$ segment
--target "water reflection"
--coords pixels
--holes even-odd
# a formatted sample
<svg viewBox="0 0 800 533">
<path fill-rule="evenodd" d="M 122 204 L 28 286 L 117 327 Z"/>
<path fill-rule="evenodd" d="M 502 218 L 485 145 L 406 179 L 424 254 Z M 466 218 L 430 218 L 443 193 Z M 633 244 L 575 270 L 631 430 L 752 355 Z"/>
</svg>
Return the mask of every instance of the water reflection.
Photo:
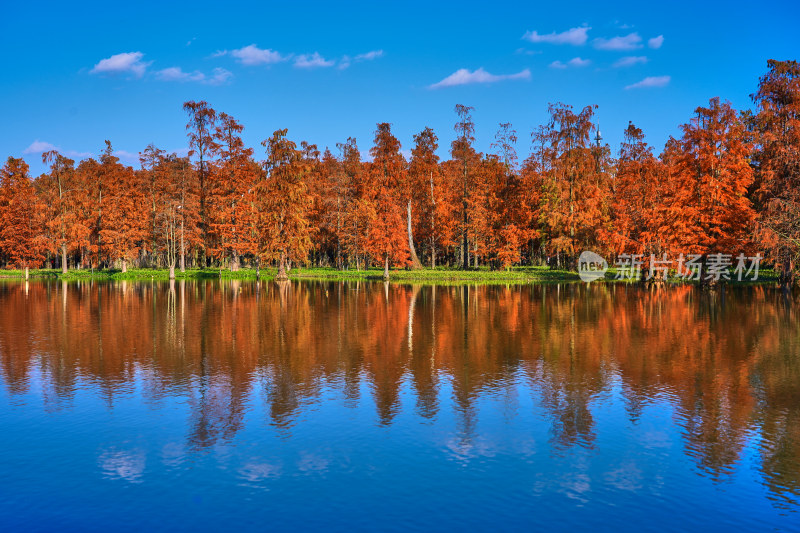
<svg viewBox="0 0 800 533">
<path fill-rule="evenodd" d="M 260 401 L 269 425 L 289 441 L 307 413 L 329 401 L 330 391 L 349 408 L 373 408 L 370 423 L 389 428 L 403 415 L 430 424 L 440 416 L 454 417 L 457 430 L 444 444 L 456 460 L 495 456 L 498 446 L 478 429 L 481 399 L 499 402 L 508 421 L 520 415 L 521 395 L 529 395 L 544 412 L 550 435 L 547 451 L 554 457 L 601 447 L 598 414 L 606 403 L 619 396 L 627 423 L 641 425 L 649 406 L 668 406 L 686 455 L 694 461 L 698 473 L 717 483 L 726 480 L 752 450 L 761 479 L 776 504 L 793 510 L 800 492 L 800 326 L 797 307 L 769 289 L 757 287 L 712 295 L 686 287 L 655 290 L 603 285 L 471 286 L 408 286 L 373 283 L 312 282 L 287 284 L 175 282 L 165 283 L 0 283 L 0 373 L 12 402 L 39 387 L 44 411 L 55 413 L 72 408 L 77 391 L 89 387 L 112 409 L 132 394 L 155 409 L 181 398 L 189 408 L 185 443 L 164 443 L 161 454 L 164 464 L 178 469 L 184 460 L 181 445 L 196 452 L 226 445 L 247 429 L 247 413 Z M 97 463 L 106 477 L 141 483 L 148 464 L 140 449 L 101 449 Z M 259 486 L 280 475 L 286 466 L 255 456 L 234 470 L 242 483 Z M 645 482 L 636 461 L 621 457 L 618 468 L 605 473 L 605 481 L 621 491 L 639 491 Z M 293 469 L 322 476 L 340 459 L 324 448 L 301 451 Z M 671 428 L 647 432 L 642 449 L 660 450 L 668 448 Z M 581 500 L 590 486 L 589 477 L 577 475 L 563 481 L 561 489 Z M 542 452 L 541 444 L 523 439 L 514 442 L 518 454 Z M 413 404 L 402 403 L 404 386 L 412 391 Z"/>
</svg>

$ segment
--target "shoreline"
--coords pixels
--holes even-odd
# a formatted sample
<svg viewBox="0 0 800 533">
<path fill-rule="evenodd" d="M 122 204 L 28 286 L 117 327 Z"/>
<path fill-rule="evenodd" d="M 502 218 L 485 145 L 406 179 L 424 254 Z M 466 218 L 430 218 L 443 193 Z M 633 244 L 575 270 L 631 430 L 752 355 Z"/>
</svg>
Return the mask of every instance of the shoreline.
<svg viewBox="0 0 800 533">
<path fill-rule="evenodd" d="M 442 268 L 417 270 L 397 269 L 389 271 L 389 283 L 452 284 L 474 283 L 487 284 L 517 284 L 581 282 L 577 272 L 566 270 L 557 270 L 544 267 L 516 267 L 510 270 L 468 269 Z M 169 268 L 142 268 L 131 269 L 124 273 L 117 269 L 91 270 L 71 270 L 64 274 L 58 269 L 30 269 L 29 278 L 39 280 L 45 279 L 68 281 L 169 281 Z M 378 268 L 363 270 L 339 270 L 332 267 L 300 268 L 294 267 L 288 274 L 291 281 L 383 281 L 383 270 Z M 211 269 L 188 269 L 183 273 L 175 271 L 175 280 L 233 280 L 256 281 L 256 271 L 247 267 L 236 271 Z M 742 286 L 778 283 L 778 277 L 772 270 L 762 270 L 758 280 L 726 281 L 725 285 Z M 611 268 L 603 278 L 593 282 L 638 285 L 642 282 L 616 278 L 615 269 Z M 0 280 L 24 280 L 24 270 L 0 270 Z M 260 276 L 261 281 L 272 281 L 278 272 L 276 268 L 261 269 Z M 696 281 L 668 280 L 667 285 L 697 284 Z"/>
</svg>

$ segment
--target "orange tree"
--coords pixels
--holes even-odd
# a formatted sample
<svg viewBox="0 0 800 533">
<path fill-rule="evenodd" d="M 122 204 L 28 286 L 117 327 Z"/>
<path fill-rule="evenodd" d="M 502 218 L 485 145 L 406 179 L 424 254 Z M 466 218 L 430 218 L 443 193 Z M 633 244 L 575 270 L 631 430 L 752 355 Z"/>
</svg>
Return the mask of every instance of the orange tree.
<svg viewBox="0 0 800 533">
<path fill-rule="evenodd" d="M 145 190 L 148 207 L 148 213 L 147 236 L 143 245 L 143 250 L 155 255 L 157 246 L 156 237 L 158 233 L 157 220 L 159 214 L 158 207 L 166 178 L 163 163 L 166 153 L 151 143 L 139 155 L 142 176 L 140 180 Z"/>
<path fill-rule="evenodd" d="M 769 71 L 760 79 L 758 91 L 751 96 L 757 106 L 757 114 L 751 119 L 756 135 L 756 146 L 753 154 L 756 181 L 755 202 L 761 213 L 761 236 L 776 267 L 780 270 L 784 287 L 792 285 L 800 267 L 800 64 L 796 61 L 784 61 L 768 60 Z"/>
<path fill-rule="evenodd" d="M 278 260 L 278 270 L 276 280 L 287 280 L 287 261 L 305 261 L 311 246 L 312 227 L 308 224 L 312 201 L 305 182 L 310 169 L 310 163 L 297 148 L 295 143 L 286 139 L 287 129 L 281 129 L 274 132 L 273 136 L 261 143 L 266 149 L 265 173 L 258 186 L 258 197 L 262 241 L 261 254 L 270 260 Z"/>
<path fill-rule="evenodd" d="M 475 108 L 459 104 L 454 107 L 458 118 L 454 128 L 457 135 L 455 140 L 451 144 L 451 156 L 454 164 L 448 166 L 452 177 L 448 180 L 452 188 L 451 194 L 461 204 L 460 251 L 459 262 L 464 269 L 469 268 L 469 237 L 470 215 L 470 201 L 474 186 L 475 175 L 475 167 L 479 164 L 480 156 L 473 147 L 475 139 L 474 134 L 475 128 L 471 113 Z"/>
<path fill-rule="evenodd" d="M 437 259 L 437 249 L 451 246 L 455 243 L 453 238 L 457 212 L 448 194 L 446 178 L 436 153 L 438 148 L 437 137 L 432 128 L 427 128 L 413 137 L 415 143 L 408 169 L 409 181 L 414 191 L 412 196 L 420 207 L 416 233 L 421 241 L 425 242 L 430 256 L 430 265 L 434 269 Z"/>
<path fill-rule="evenodd" d="M 101 167 L 106 180 L 108 193 L 104 198 L 103 215 L 104 225 L 100 233 L 110 259 L 120 263 L 122 272 L 127 272 L 128 261 L 135 259 L 139 252 L 141 243 L 146 235 L 146 206 L 144 190 L 132 168 L 120 164 L 118 158 L 112 155 L 111 145 L 107 141 L 107 149 L 101 158 Z"/>
<path fill-rule="evenodd" d="M 207 253 L 206 248 L 210 248 L 209 237 L 208 203 L 210 192 L 210 178 L 214 163 L 213 159 L 217 154 L 220 147 L 214 134 L 217 117 L 216 111 L 204 101 L 188 101 L 183 104 L 184 111 L 188 114 L 189 118 L 186 128 L 189 141 L 189 157 L 197 155 L 197 165 L 200 229 L 203 240 L 203 254 Z"/>
<path fill-rule="evenodd" d="M 341 173 L 335 185 L 337 193 L 337 201 L 343 211 L 343 222 L 341 226 L 340 241 L 347 257 L 348 266 L 354 264 L 357 270 L 365 262 L 365 245 L 371 222 L 374 217 L 374 206 L 370 199 L 370 182 L 365 164 L 361 161 L 360 154 L 355 138 L 350 137 L 346 142 L 337 145 L 341 153 L 340 157 Z"/>
<path fill-rule="evenodd" d="M 29 266 L 39 265 L 44 260 L 43 253 L 45 244 L 42 232 L 42 208 L 28 174 L 28 166 L 23 159 L 9 158 L 0 171 L 0 249 L 8 265 L 24 267 L 27 278 Z"/>
<path fill-rule="evenodd" d="M 384 267 L 384 277 L 388 278 L 389 264 L 405 264 L 408 260 L 409 251 L 403 223 L 400 186 L 405 182 L 406 163 L 400 152 L 401 143 L 392 135 L 389 123 L 378 123 L 375 134 L 374 145 L 370 151 L 373 160 L 369 167 L 369 201 L 374 215 L 369 225 L 366 247 L 371 255 L 382 262 Z"/>
<path fill-rule="evenodd" d="M 590 133 L 595 129 L 591 121 L 595 108 L 589 105 L 576 114 L 570 106 L 558 103 L 549 105 L 550 121 L 534 133 L 534 150 L 527 162 L 529 179 L 537 190 L 536 197 L 539 230 L 547 239 L 547 254 L 556 254 L 560 264 L 562 256 L 567 264 L 572 264 L 582 250 L 599 248 L 599 237 L 608 220 L 607 206 L 609 187 L 609 178 L 605 166 L 606 148 L 590 146 Z"/>
<path fill-rule="evenodd" d="M 498 180 L 494 183 L 496 192 L 491 196 L 495 203 L 492 208 L 495 213 L 493 247 L 497 257 L 497 263 L 506 269 L 522 260 L 522 248 L 536 235 L 531 226 L 534 214 L 534 207 L 530 201 L 529 189 L 517 167 L 517 155 L 515 147 L 517 140 L 516 132 L 510 123 L 501 123 L 492 146 L 496 151 L 496 158 L 500 164 Z"/>
<path fill-rule="evenodd" d="M 36 180 L 35 184 L 45 209 L 46 223 L 45 234 L 50 252 L 60 252 L 62 273 L 66 273 L 68 266 L 68 254 L 75 246 L 79 222 L 76 211 L 76 204 L 75 199 L 78 193 L 79 186 L 74 167 L 74 160 L 65 157 L 55 150 L 51 150 L 42 154 L 42 162 L 50 165 L 50 173 L 43 174 Z"/>
<path fill-rule="evenodd" d="M 247 230 L 252 212 L 247 201 L 248 192 L 258 173 L 258 169 L 252 161 L 252 149 L 245 147 L 241 137 L 244 127 L 232 117 L 220 112 L 214 136 L 218 147 L 220 159 L 212 173 L 213 179 L 209 189 L 210 193 L 206 203 L 208 207 L 209 233 L 212 237 L 214 245 L 211 251 L 219 260 L 230 259 L 230 270 L 238 270 L 241 256 L 253 252 Z"/>
<path fill-rule="evenodd" d="M 670 163 L 671 197 L 667 199 L 666 220 L 666 239 L 673 253 L 713 254 L 741 252 L 748 241 L 756 214 L 746 193 L 753 180 L 753 172 L 749 162 L 750 147 L 744 125 L 730 104 L 721 102 L 719 98 L 712 98 L 708 107 L 697 107 L 695 118 L 682 126 L 683 134 L 681 139 L 668 145 L 666 156 Z"/>
<path fill-rule="evenodd" d="M 643 131 L 630 122 L 625 131 L 617 165 L 612 196 L 613 228 L 608 240 L 613 253 L 633 253 L 648 256 L 652 254 L 660 255 L 663 250 L 663 236 L 661 232 L 663 224 L 664 184 L 666 176 L 664 164 L 653 155 L 651 147 L 645 142 Z"/>
</svg>

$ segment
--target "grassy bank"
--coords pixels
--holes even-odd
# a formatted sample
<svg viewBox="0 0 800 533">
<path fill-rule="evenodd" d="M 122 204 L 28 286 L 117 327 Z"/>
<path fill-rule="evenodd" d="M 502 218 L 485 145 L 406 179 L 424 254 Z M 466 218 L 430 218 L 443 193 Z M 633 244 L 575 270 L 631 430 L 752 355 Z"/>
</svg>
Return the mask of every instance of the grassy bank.
<svg viewBox="0 0 800 533">
<path fill-rule="evenodd" d="M 398 269 L 390 270 L 390 280 L 401 282 L 438 282 L 521 283 L 555 281 L 574 281 L 579 279 L 576 273 L 562 270 L 552 270 L 545 267 L 520 267 L 509 270 L 493 271 L 486 268 L 463 270 L 442 267 L 435 269 L 412 270 Z M 130 269 L 124 273 L 115 269 L 93 270 L 71 270 L 64 274 L 58 269 L 32 269 L 29 276 L 33 279 L 89 280 L 169 280 L 169 269 Z M 293 268 L 289 273 L 290 279 L 366 280 L 383 280 L 383 269 L 351 270 L 338 270 L 334 268 Z M 216 269 L 188 269 L 183 273 L 176 271 L 176 279 L 196 280 L 209 279 L 231 279 L 256 280 L 255 269 L 243 268 L 234 272 Z M 0 278 L 24 278 L 24 270 L 0 270 Z M 272 279 L 276 273 L 276 269 L 261 269 L 261 279 Z"/>
<path fill-rule="evenodd" d="M 400 269 L 390 270 L 390 281 L 406 283 L 476 283 L 521 284 L 525 283 L 579 281 L 578 273 L 570 271 L 550 269 L 546 267 L 515 267 L 509 270 L 501 270 L 493 271 L 486 268 L 463 270 L 444 267 L 433 269 L 411 270 Z M 142 281 L 155 280 L 166 281 L 170 278 L 168 269 L 130 269 L 124 273 L 116 269 L 93 270 L 71 270 L 64 274 L 55 269 L 31 269 L 30 274 L 31 279 L 88 280 L 137 280 Z M 383 280 L 383 269 L 351 270 L 342 270 L 324 268 L 294 268 L 289 273 L 290 279 L 345 280 Z M 176 271 L 176 279 L 193 280 L 235 279 L 246 280 L 256 280 L 255 269 L 243 268 L 235 272 L 216 269 L 188 269 L 183 273 Z M 764 269 L 760 273 L 758 283 L 769 283 L 777 281 L 777 275 L 771 270 Z M 0 278 L 24 279 L 24 270 L 0 270 Z M 266 280 L 272 279 L 276 273 L 276 269 L 261 269 L 261 279 Z M 616 281 L 616 271 L 611 267 L 606 274 L 605 281 Z"/>
</svg>

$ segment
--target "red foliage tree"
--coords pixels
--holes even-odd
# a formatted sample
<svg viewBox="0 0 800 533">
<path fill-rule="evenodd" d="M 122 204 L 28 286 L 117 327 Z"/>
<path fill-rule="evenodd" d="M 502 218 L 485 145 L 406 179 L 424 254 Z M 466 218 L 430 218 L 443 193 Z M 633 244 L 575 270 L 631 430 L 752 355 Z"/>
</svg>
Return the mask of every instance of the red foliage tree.
<svg viewBox="0 0 800 533">
<path fill-rule="evenodd" d="M 42 162 L 50 165 L 50 172 L 39 177 L 36 181 L 37 188 L 43 203 L 46 207 L 46 229 L 45 236 L 49 244 L 49 251 L 56 253 L 60 252 L 62 273 L 66 274 L 68 267 L 68 251 L 74 248 L 79 223 L 77 217 L 75 199 L 78 193 L 79 184 L 76 178 L 73 160 L 65 157 L 56 151 L 52 150 L 42 154 Z"/>
<path fill-rule="evenodd" d="M 239 270 L 240 256 L 255 252 L 247 229 L 251 223 L 250 218 L 254 215 L 248 195 L 260 171 L 252 161 L 252 149 L 245 147 L 241 137 L 244 127 L 232 117 L 220 112 L 214 136 L 219 152 L 219 163 L 213 170 L 208 203 L 209 232 L 214 243 L 212 254 L 221 261 L 227 258 L 230 262 L 230 270 Z"/>
<path fill-rule="evenodd" d="M 461 217 L 459 262 L 464 269 L 469 268 L 469 235 L 470 215 L 469 210 L 474 178 L 474 169 L 478 164 L 480 157 L 473 146 L 475 140 L 474 133 L 474 124 L 471 113 L 475 108 L 459 104 L 454 107 L 458 120 L 454 127 L 457 137 L 451 144 L 451 154 L 455 164 L 450 166 L 451 174 L 450 182 L 453 186 L 452 195 L 458 199 L 461 206 Z"/>
<path fill-rule="evenodd" d="M 537 190 L 536 198 L 539 216 L 538 221 L 540 230 L 546 241 L 547 253 L 556 255 L 558 263 L 572 265 L 580 252 L 586 249 L 596 249 L 601 247 L 600 237 L 602 229 L 608 225 L 608 211 L 609 175 L 604 164 L 606 159 L 605 148 L 591 146 L 590 135 L 595 128 L 591 121 L 595 109 L 589 105 L 576 114 L 569 105 L 555 104 L 549 106 L 550 122 L 534 133 L 535 148 L 527 163 L 532 184 Z"/>
<path fill-rule="evenodd" d="M 696 108 L 696 117 L 682 127 L 683 137 L 677 142 L 668 144 L 667 159 L 671 162 L 669 170 L 672 195 L 667 200 L 666 225 L 666 239 L 671 252 L 701 254 L 742 252 L 748 241 L 756 214 L 746 193 L 753 180 L 753 172 L 749 162 L 750 145 L 744 125 L 730 104 L 720 102 L 719 98 L 712 98 L 707 108 Z"/>
<path fill-rule="evenodd" d="M 389 123 L 378 123 L 375 134 L 374 145 L 370 151 L 373 160 L 369 167 L 370 186 L 368 200 L 373 214 L 365 247 L 374 257 L 382 262 L 384 267 L 384 278 L 388 280 L 390 264 L 405 264 L 408 260 L 409 252 L 401 207 L 401 186 L 406 180 L 406 163 L 400 152 L 401 143 L 392 135 Z"/>
<path fill-rule="evenodd" d="M 128 262 L 136 258 L 145 235 L 146 214 L 144 189 L 133 169 L 120 164 L 118 158 L 114 156 L 110 142 L 106 141 L 107 148 L 101 159 L 102 170 L 106 180 L 108 192 L 103 201 L 104 225 L 100 232 L 105 246 L 111 260 L 119 263 L 123 273 L 127 271 Z"/>
<path fill-rule="evenodd" d="M 200 229 L 203 240 L 203 254 L 207 253 L 206 249 L 210 248 L 209 233 L 208 204 L 211 184 L 209 180 L 213 170 L 213 159 L 216 155 L 220 147 L 215 135 L 217 118 L 216 111 L 204 101 L 188 101 L 183 104 L 184 111 L 188 114 L 189 120 L 186 126 L 190 146 L 189 157 L 197 155 L 197 165 Z"/>
<path fill-rule="evenodd" d="M 278 260 L 277 281 L 287 280 L 287 261 L 304 261 L 311 247 L 312 229 L 309 225 L 309 215 L 312 203 L 312 199 L 308 192 L 305 181 L 310 169 L 310 164 L 294 143 L 286 138 L 287 130 L 283 129 L 275 132 L 271 138 L 261 142 L 267 148 L 266 173 L 258 187 L 258 196 L 263 246 L 260 254 L 271 260 Z"/>
<path fill-rule="evenodd" d="M 659 255 L 663 252 L 664 242 L 663 229 L 666 173 L 664 164 L 653 155 L 651 147 L 645 142 L 643 131 L 630 122 L 624 133 L 624 138 L 620 151 L 612 196 L 613 228 L 609 243 L 614 253 L 642 254 L 646 256 L 653 254 Z"/>
<path fill-rule="evenodd" d="M 757 114 L 751 119 L 756 135 L 756 145 L 753 155 L 756 171 L 755 201 L 757 206 L 762 212 L 760 237 L 767 247 L 770 258 L 781 273 L 782 284 L 786 289 L 793 284 L 800 268 L 800 64 L 796 61 L 784 61 L 768 60 L 769 71 L 760 79 L 758 91 L 751 96 L 757 107 Z"/>
<path fill-rule="evenodd" d="M 23 159 L 9 158 L 0 171 L 0 249 L 5 257 L 7 264 L 24 268 L 26 280 L 27 279 L 30 266 L 38 266 L 44 259 L 43 252 L 46 246 L 43 235 L 42 207 L 28 174 L 28 166 Z"/>
<path fill-rule="evenodd" d="M 448 184 L 436 152 L 438 148 L 437 136 L 431 128 L 426 128 L 414 137 L 415 146 L 412 151 L 408 174 L 413 192 L 412 197 L 419 207 L 418 228 L 416 233 L 422 241 L 426 243 L 429 252 L 431 268 L 436 268 L 437 251 L 442 248 L 452 246 L 454 242 L 454 225 L 457 213 L 448 193 Z"/>
</svg>

